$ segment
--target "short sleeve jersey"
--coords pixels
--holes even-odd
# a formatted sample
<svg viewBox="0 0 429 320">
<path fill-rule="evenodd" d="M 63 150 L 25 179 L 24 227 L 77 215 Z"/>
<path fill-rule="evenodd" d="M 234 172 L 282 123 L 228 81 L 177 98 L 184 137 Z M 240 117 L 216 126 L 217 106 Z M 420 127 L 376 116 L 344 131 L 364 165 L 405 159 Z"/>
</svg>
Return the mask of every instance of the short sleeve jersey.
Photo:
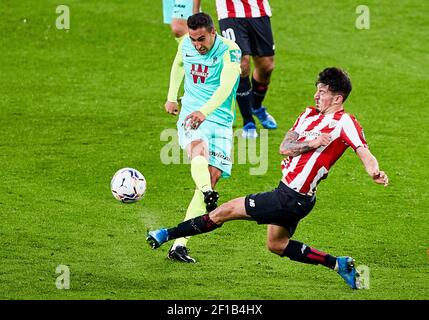
<svg viewBox="0 0 429 320">
<path fill-rule="evenodd" d="M 354 150 L 360 147 L 368 148 L 363 132 L 362 128 L 354 116 L 347 113 L 341 110 L 333 114 L 322 115 L 313 107 L 308 107 L 298 118 L 293 126 L 290 130 L 299 134 L 298 141 L 309 141 L 315 139 L 323 133 L 327 133 L 331 135 L 331 142 L 326 146 L 321 146 L 318 148 L 294 157 L 289 156 L 282 161 L 281 165 L 283 176 L 282 181 L 291 188 L 298 192 L 306 194 L 314 192 L 320 180 L 327 177 L 329 170 L 342 155 L 349 146 Z"/>
</svg>

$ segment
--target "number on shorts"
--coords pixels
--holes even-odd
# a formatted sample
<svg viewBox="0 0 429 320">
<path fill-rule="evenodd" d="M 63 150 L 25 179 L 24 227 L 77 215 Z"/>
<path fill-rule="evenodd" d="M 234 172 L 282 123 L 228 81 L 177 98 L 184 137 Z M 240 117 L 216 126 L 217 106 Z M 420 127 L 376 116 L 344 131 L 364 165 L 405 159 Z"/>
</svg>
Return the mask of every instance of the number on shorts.
<svg viewBox="0 0 429 320">
<path fill-rule="evenodd" d="M 236 40 L 235 34 L 233 29 L 229 28 L 227 29 L 222 31 L 222 36 L 235 42 Z"/>
</svg>

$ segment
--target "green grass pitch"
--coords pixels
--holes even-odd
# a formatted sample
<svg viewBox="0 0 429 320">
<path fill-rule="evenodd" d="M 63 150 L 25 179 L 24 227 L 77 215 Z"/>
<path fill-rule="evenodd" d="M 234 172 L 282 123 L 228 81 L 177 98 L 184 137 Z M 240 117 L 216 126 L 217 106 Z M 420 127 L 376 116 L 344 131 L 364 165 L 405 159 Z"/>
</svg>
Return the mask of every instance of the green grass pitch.
<svg viewBox="0 0 429 320">
<path fill-rule="evenodd" d="M 429 299 L 429 240 L 427 90 L 429 83 L 427 29 L 429 18 L 426 1 L 327 1 L 306 0 L 298 1 L 270 0 L 273 11 L 272 23 L 276 46 L 276 67 L 265 103 L 278 122 L 280 128 L 269 132 L 268 169 L 265 175 L 250 175 L 251 163 L 234 165 L 232 178 L 219 182 L 220 202 L 251 193 L 271 190 L 281 177 L 278 147 L 285 133 L 305 106 L 312 103 L 317 72 L 328 66 L 341 66 L 350 73 L 354 89 L 345 106 L 361 122 L 371 149 L 391 179 L 387 189 L 374 184 L 353 152 L 349 150 L 333 168 L 328 179 L 320 183 L 316 208 L 300 223 L 294 238 L 333 255 L 350 255 L 370 270 L 370 290 L 351 291 L 337 274 L 321 266 L 304 265 L 270 254 L 265 247 L 266 227 L 249 222 L 231 222 L 212 233 L 191 238 L 189 246 L 198 263 L 193 265 L 175 263 L 166 259 L 169 244 L 152 251 L 145 243 L 146 228 L 173 226 L 183 219 L 194 189 L 188 165 L 164 165 L 160 159 L 160 152 L 167 143 L 159 138 L 164 129 L 175 129 L 175 119 L 166 114 L 163 107 L 168 89 L 169 70 L 177 46 L 167 25 L 162 24 L 161 0 L 63 1 L 70 9 L 70 30 L 57 30 L 56 25 L 58 1 L 1 0 L 0 9 L 0 299 L 399 299 Z M 144 174 L 148 182 L 147 193 L 141 202 L 129 205 L 120 204 L 111 195 L 109 185 L 113 172 L 122 167 L 135 167 Z M 366 4 L 370 10 L 370 29 L 356 29 L 356 6 Z M 70 290 L 56 289 L 57 265 L 67 265 L 70 271 Z M 214 1 L 203 1 L 204 10 L 216 17 Z"/>
</svg>

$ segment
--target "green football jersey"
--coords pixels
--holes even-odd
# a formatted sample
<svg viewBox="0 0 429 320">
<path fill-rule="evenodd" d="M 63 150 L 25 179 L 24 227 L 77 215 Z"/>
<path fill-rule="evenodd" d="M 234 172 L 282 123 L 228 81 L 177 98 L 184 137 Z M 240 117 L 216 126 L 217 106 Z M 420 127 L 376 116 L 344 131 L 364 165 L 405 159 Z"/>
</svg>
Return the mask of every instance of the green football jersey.
<svg viewBox="0 0 429 320">
<path fill-rule="evenodd" d="M 237 89 L 239 82 L 241 51 L 236 43 L 217 34 L 214 44 L 210 51 L 203 55 L 196 50 L 188 36 L 183 39 L 178 48 L 182 61 L 184 69 L 185 79 L 184 85 L 185 91 L 182 101 L 181 119 L 194 111 L 198 110 L 210 99 L 221 84 L 221 73 L 223 68 L 235 68 L 237 71 L 237 76 L 232 86 L 232 90 L 227 97 L 214 111 L 209 114 L 206 120 L 229 126 L 231 126 L 234 118 L 233 101 L 235 98 Z"/>
</svg>

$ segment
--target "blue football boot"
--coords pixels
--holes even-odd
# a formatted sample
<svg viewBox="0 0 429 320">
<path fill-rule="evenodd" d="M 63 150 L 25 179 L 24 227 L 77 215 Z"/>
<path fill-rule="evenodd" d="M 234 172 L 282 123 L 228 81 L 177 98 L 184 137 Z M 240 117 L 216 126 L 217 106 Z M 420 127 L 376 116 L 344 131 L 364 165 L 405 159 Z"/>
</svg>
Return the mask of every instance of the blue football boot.
<svg viewBox="0 0 429 320">
<path fill-rule="evenodd" d="M 255 123 L 251 122 L 249 122 L 243 127 L 242 136 L 243 138 L 248 139 L 254 139 L 258 137 L 258 133 L 257 132 Z"/>
<path fill-rule="evenodd" d="M 277 124 L 274 118 L 266 111 L 266 107 L 262 106 L 261 107 L 257 109 L 253 109 L 252 107 L 252 112 L 259 120 L 264 128 L 269 129 L 275 129 L 277 128 Z"/>
<path fill-rule="evenodd" d="M 338 273 L 352 289 L 360 289 L 359 285 L 359 274 L 356 270 L 354 266 L 354 264 L 355 260 L 353 258 L 345 256 L 346 257 L 337 257 L 338 268 L 337 271 Z"/>
<path fill-rule="evenodd" d="M 168 234 L 167 229 L 163 228 L 160 229 L 147 232 L 147 237 L 146 239 L 147 243 L 152 247 L 150 248 L 155 249 L 161 246 L 164 242 L 168 241 Z"/>
</svg>

